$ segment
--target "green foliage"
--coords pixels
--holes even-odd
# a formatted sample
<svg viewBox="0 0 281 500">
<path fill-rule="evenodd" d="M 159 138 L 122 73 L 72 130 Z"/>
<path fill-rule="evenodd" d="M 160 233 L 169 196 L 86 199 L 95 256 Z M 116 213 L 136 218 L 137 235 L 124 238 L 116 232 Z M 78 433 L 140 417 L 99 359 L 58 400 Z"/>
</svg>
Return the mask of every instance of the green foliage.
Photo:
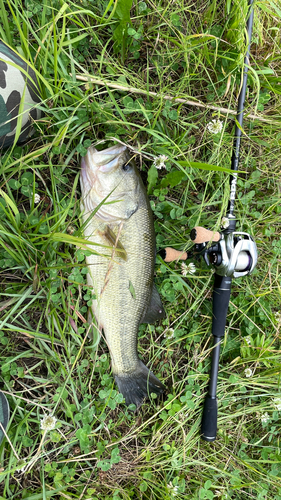
<svg viewBox="0 0 281 500">
<path fill-rule="evenodd" d="M 117 25 L 113 32 L 113 39 L 115 42 L 115 52 L 121 52 L 122 59 L 124 60 L 127 52 L 128 40 L 128 35 L 133 35 L 128 31 L 133 29 L 129 27 L 131 21 L 130 16 L 130 12 L 132 5 L 132 0 L 121 0 L 116 2 L 114 8 L 115 12 L 114 13 L 118 20 Z"/>
<path fill-rule="evenodd" d="M 140 325 L 139 354 L 168 388 L 162 400 L 151 399 L 136 413 L 125 406 L 123 397 L 117 390 L 110 368 L 110 354 L 102 336 L 87 313 L 97 295 L 87 286 L 85 256 L 89 255 L 79 221 L 79 162 L 93 142 L 100 149 L 120 141 L 143 153 L 134 155 L 149 194 L 155 222 L 157 250 L 170 246 L 184 251 L 190 248 L 189 230 L 197 224 L 217 230 L 227 207 L 229 173 L 234 127 L 231 111 L 227 114 L 219 109 L 235 109 L 246 47 L 244 33 L 247 0 L 190 4 L 179 0 L 151 2 L 124 0 L 85 0 L 69 2 L 32 0 L 0 2 L 0 37 L 17 49 L 35 67 L 42 92 L 42 119 L 34 125 L 34 135 L 28 143 L 2 152 L 0 206 L 0 310 L 1 386 L 10 401 L 11 417 L 7 439 L 1 445 L 0 499 L 85 498 L 112 500 L 189 498 L 193 500 L 219 498 L 270 500 L 281 500 L 279 440 L 280 430 L 280 233 L 280 51 L 278 35 L 281 25 L 280 10 L 275 1 L 256 2 L 253 42 L 239 171 L 236 209 L 237 227 L 256 236 L 260 260 L 253 276 L 233 281 L 226 336 L 222 346 L 218 384 L 218 435 L 215 444 L 205 443 L 199 438 L 203 398 L 207 388 L 210 363 L 211 301 L 212 275 L 204 262 L 196 261 L 196 273 L 184 273 L 180 262 L 168 264 L 156 258 L 155 278 L 166 312 L 166 318 L 155 325 Z M 40 427 L 43 415 L 54 415 L 57 419 L 55 427 L 45 433 Z M 212 119 L 223 121 L 221 133 L 211 134 L 206 127 Z M 182 104 L 177 98 L 199 101 L 205 108 Z M 91 75 L 105 85 L 79 80 L 80 75 Z M 265 121 L 247 119 L 257 111 Z"/>
</svg>

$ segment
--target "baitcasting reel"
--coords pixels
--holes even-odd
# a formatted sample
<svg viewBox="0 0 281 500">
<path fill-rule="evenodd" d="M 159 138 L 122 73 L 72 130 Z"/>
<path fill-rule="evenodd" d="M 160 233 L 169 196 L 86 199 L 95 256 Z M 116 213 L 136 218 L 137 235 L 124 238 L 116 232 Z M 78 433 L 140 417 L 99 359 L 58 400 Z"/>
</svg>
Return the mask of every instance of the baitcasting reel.
<svg viewBox="0 0 281 500">
<path fill-rule="evenodd" d="M 220 233 L 211 231 L 199 226 L 191 230 L 191 238 L 194 243 L 194 246 L 190 253 L 196 256 L 202 255 L 207 265 L 214 265 L 217 275 L 238 278 L 252 273 L 257 263 L 257 249 L 256 244 L 252 237 L 247 233 L 243 232 L 230 232 L 224 231 Z M 211 245 L 207 245 L 211 242 Z"/>
<path fill-rule="evenodd" d="M 252 273 L 257 263 L 258 256 L 256 243 L 248 233 L 232 231 L 213 232 L 202 227 L 198 226 L 192 229 L 190 236 L 194 244 L 193 248 L 187 253 L 178 251 L 169 247 L 159 253 L 167 263 L 176 260 L 184 260 L 194 258 L 198 258 L 202 256 L 208 266 L 213 265 L 217 275 L 221 276 L 238 278 Z"/>
</svg>

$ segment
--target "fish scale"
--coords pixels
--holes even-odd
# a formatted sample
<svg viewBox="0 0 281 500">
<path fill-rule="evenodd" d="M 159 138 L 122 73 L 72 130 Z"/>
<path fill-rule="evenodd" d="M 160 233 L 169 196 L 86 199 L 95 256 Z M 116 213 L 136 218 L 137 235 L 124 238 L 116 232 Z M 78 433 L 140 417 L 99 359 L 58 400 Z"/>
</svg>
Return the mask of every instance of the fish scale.
<svg viewBox="0 0 281 500">
<path fill-rule="evenodd" d="M 88 268 L 87 283 L 96 295 L 96 299 L 92 302 L 92 309 L 100 329 L 103 329 L 111 357 L 112 370 L 119 389 L 124 396 L 127 404 L 133 403 L 139 406 L 147 395 L 149 390 L 158 393 L 163 391 L 163 385 L 138 358 L 137 341 L 139 325 L 149 307 L 153 289 L 153 279 L 155 259 L 155 239 L 152 213 L 147 195 L 139 174 L 134 165 L 128 175 L 123 173 L 121 169 L 124 164 L 124 153 L 122 148 L 122 153 L 118 150 L 120 158 L 120 178 L 116 177 L 119 188 L 124 184 L 123 191 L 128 188 L 128 200 L 135 210 L 127 219 L 118 220 L 118 211 L 126 213 L 126 193 L 115 204 L 102 207 L 102 221 L 99 217 L 99 212 L 89 221 L 84 230 L 84 235 L 91 243 L 88 247 L 100 253 L 100 255 L 92 254 L 86 258 Z M 83 221 L 85 224 L 89 216 L 91 200 L 84 197 L 81 204 Z M 110 246 L 106 238 L 109 229 L 116 239 L 115 246 Z M 93 186 L 105 181 L 105 176 L 110 174 L 101 173 L 96 169 L 97 175 L 102 176 L 94 181 Z M 84 164 L 84 173 L 94 155 L 89 155 Z M 81 176 L 82 195 L 88 183 Z M 120 245 L 126 251 L 126 256 L 117 250 Z M 95 192 L 91 190 L 89 196 L 96 197 Z M 163 311 L 158 311 L 158 317 L 163 317 Z M 104 197 L 104 185 L 102 185 L 102 196 Z M 106 216 L 107 209 L 109 212 L 107 221 Z M 116 221 L 111 220 L 116 214 Z M 95 208 L 95 202 L 91 203 Z"/>
</svg>

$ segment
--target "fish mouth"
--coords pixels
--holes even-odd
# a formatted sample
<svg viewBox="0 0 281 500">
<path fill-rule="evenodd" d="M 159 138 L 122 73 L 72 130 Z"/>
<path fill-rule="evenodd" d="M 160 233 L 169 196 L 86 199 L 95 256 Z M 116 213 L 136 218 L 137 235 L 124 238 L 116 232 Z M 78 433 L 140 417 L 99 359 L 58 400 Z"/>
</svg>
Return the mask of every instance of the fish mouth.
<svg viewBox="0 0 281 500">
<path fill-rule="evenodd" d="M 92 168 L 98 168 L 100 172 L 108 173 L 116 168 L 122 163 L 127 160 L 128 156 L 126 153 L 128 148 L 125 146 L 113 146 L 101 151 L 97 151 L 92 145 L 88 150 L 86 157 L 86 162 L 91 163 Z"/>
<path fill-rule="evenodd" d="M 81 171 L 80 180 L 82 196 L 82 210 L 90 213 L 100 205 L 98 210 L 94 216 L 106 222 L 112 222 L 116 223 L 129 218 L 135 213 L 138 208 L 138 201 L 128 196 L 127 187 L 122 181 L 122 176 L 117 180 L 115 185 L 115 172 L 125 165 L 129 163 L 130 157 L 127 147 L 118 145 L 106 149 L 98 152 L 93 145 L 89 147 L 87 153 L 81 160 Z M 108 184 L 107 179 L 108 174 L 113 174 L 114 183 Z M 118 207 L 110 206 L 116 202 Z M 103 206 L 102 200 L 106 201 Z M 130 198 L 128 203 L 128 197 Z"/>
<path fill-rule="evenodd" d="M 123 146 L 113 146 L 99 152 L 94 146 L 89 146 L 86 156 L 82 157 L 81 164 L 81 177 L 80 177 L 82 193 L 87 194 L 91 190 L 97 179 L 97 171 L 107 174 L 113 171 L 128 161 L 129 157 L 127 147 L 122 145 Z"/>
</svg>

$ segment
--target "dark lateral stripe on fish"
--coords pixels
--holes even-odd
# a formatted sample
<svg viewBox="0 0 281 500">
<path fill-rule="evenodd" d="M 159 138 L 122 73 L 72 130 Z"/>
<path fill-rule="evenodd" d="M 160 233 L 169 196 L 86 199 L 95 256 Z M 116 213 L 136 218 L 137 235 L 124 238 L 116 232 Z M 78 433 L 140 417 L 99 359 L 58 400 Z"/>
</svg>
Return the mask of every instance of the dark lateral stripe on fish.
<svg viewBox="0 0 281 500">
<path fill-rule="evenodd" d="M 138 409 L 147 397 L 152 393 L 156 393 L 158 395 L 162 394 L 165 390 L 165 387 L 151 371 L 140 361 L 138 370 L 137 370 L 129 375 L 121 375 L 119 376 L 115 375 L 115 379 L 120 393 L 124 396 L 125 400 L 127 406 L 131 404 L 135 404 Z"/>
</svg>

